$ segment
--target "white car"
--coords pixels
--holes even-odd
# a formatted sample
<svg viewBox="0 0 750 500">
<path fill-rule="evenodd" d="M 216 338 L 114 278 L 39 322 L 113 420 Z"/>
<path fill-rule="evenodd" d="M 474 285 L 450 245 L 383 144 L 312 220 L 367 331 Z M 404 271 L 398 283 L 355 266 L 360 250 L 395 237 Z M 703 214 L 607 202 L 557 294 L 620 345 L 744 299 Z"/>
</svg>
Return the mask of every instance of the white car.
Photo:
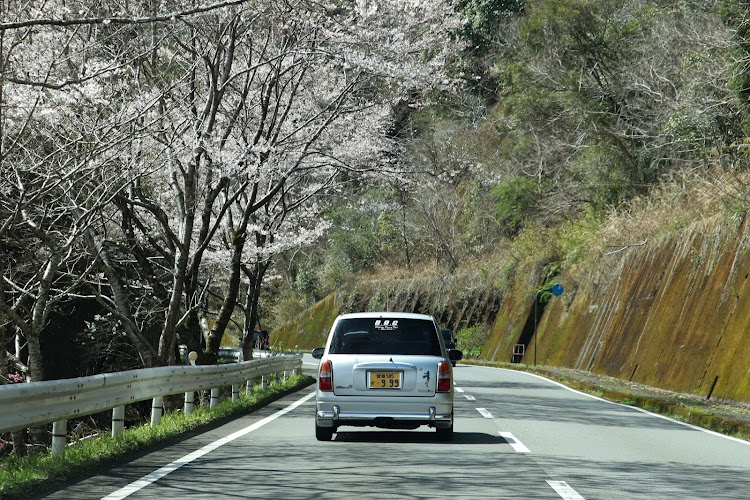
<svg viewBox="0 0 750 500">
<path fill-rule="evenodd" d="M 339 315 L 332 326 L 325 348 L 316 348 L 312 355 L 319 360 L 315 423 L 316 439 L 329 441 L 340 426 L 370 426 L 395 429 L 414 429 L 423 425 L 436 428 L 438 438 L 447 441 L 453 438 L 453 380 L 452 363 L 463 358 L 461 351 L 446 348 L 435 319 L 428 315 L 405 313 L 376 312 Z"/>
</svg>

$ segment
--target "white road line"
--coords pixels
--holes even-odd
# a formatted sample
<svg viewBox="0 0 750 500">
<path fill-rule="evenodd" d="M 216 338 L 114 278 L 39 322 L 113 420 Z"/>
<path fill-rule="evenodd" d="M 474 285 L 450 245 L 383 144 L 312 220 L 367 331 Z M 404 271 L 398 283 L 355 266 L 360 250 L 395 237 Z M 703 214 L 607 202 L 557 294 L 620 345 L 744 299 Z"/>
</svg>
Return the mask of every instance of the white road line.
<svg viewBox="0 0 750 500">
<path fill-rule="evenodd" d="M 512 433 L 508 432 L 499 431 L 500 436 L 504 438 L 508 444 L 510 444 L 515 451 L 519 453 L 530 453 L 530 450 L 517 439 Z"/>
<path fill-rule="evenodd" d="M 187 464 L 228 443 L 251 432 L 256 430 L 265 425 L 293 410 L 315 396 L 313 392 L 293 403 L 287 407 L 241 430 L 207 445 L 157 470 L 102 498 L 101 500 L 121 500 L 142 489 L 172 472 Z"/>
<path fill-rule="evenodd" d="M 487 410 L 484 408 L 476 408 L 477 411 L 485 418 L 489 419 L 493 419 L 494 418 L 492 414 Z"/>
<path fill-rule="evenodd" d="M 547 480 L 546 482 L 558 493 L 563 500 L 585 500 L 583 496 L 582 496 L 572 488 L 564 481 L 553 481 Z"/>
<path fill-rule="evenodd" d="M 465 398 L 470 401 L 475 401 L 476 399 L 475 397 L 471 395 L 466 395 L 465 393 Z"/>
<path fill-rule="evenodd" d="M 464 391 L 463 389 L 458 387 L 454 387 L 455 391 L 461 393 L 465 392 Z"/>
</svg>

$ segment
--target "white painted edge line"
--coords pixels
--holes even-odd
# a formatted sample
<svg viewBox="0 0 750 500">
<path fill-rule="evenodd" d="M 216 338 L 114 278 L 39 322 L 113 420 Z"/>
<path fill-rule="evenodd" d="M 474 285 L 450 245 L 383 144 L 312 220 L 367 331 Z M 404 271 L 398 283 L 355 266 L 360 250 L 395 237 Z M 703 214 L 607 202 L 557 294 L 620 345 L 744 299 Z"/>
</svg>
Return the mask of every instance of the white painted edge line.
<svg viewBox="0 0 750 500">
<path fill-rule="evenodd" d="M 484 408 L 476 408 L 477 411 L 485 418 L 489 419 L 493 419 L 494 418 L 492 414 L 487 410 Z"/>
<path fill-rule="evenodd" d="M 561 383 L 536 374 L 521 371 L 502 368 L 479 366 L 475 367 L 497 370 L 508 371 L 514 373 L 523 374 L 541 379 L 565 389 L 571 392 L 593 399 L 614 405 L 632 409 L 640 412 L 649 415 L 687 427 L 691 429 L 736 442 L 745 445 L 750 446 L 750 442 L 697 426 L 662 415 L 657 414 L 641 408 L 611 401 L 589 394 L 568 387 Z"/>
<path fill-rule="evenodd" d="M 465 394 L 464 396 L 467 400 L 471 401 L 475 401 L 477 399 L 474 396 Z"/>
<path fill-rule="evenodd" d="M 499 435 L 505 439 L 507 443 L 511 445 L 514 450 L 519 453 L 530 453 L 530 450 L 522 443 L 510 432 L 498 431 Z"/>
<path fill-rule="evenodd" d="M 562 499 L 567 500 L 585 500 L 583 496 L 582 496 L 571 487 L 564 481 L 555 481 L 547 480 L 546 482 L 559 494 Z"/>
<path fill-rule="evenodd" d="M 458 387 L 454 387 L 455 391 L 461 393 L 465 392 L 464 391 L 463 389 Z"/>
<path fill-rule="evenodd" d="M 312 392 L 283 409 L 247 427 L 203 447 L 157 470 L 102 498 L 101 500 L 121 500 L 142 489 L 181 467 L 234 440 L 260 428 L 265 425 L 293 410 L 315 396 L 315 392 Z"/>
</svg>

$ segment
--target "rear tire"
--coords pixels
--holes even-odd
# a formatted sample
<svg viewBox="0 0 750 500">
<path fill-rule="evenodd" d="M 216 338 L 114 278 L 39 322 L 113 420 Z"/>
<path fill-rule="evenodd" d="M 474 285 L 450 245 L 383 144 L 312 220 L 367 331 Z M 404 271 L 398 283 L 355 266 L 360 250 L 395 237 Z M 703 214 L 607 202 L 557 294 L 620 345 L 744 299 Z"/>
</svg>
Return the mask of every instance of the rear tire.
<svg viewBox="0 0 750 500">
<path fill-rule="evenodd" d="M 319 427 L 316 422 L 315 427 L 315 433 L 317 441 L 331 441 L 333 436 L 334 431 L 333 428 L 325 427 Z"/>
<path fill-rule="evenodd" d="M 450 426 L 442 428 L 440 427 L 436 427 L 436 431 L 438 440 L 442 442 L 449 442 L 453 440 L 453 422 L 452 420 Z"/>
</svg>

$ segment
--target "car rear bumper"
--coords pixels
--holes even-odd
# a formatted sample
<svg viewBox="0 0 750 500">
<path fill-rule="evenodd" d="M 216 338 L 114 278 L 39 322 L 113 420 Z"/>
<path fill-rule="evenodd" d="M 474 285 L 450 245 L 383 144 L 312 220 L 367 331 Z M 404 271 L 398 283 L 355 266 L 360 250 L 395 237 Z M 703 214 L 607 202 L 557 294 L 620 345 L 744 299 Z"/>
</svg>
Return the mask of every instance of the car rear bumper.
<svg viewBox="0 0 750 500">
<path fill-rule="evenodd" d="M 453 403 L 452 394 L 447 393 L 425 398 L 416 397 L 386 398 L 379 398 L 375 401 L 371 398 L 345 397 L 339 397 L 319 392 L 316 402 L 316 422 L 319 427 L 336 427 L 344 425 L 387 427 L 413 427 L 424 425 L 435 427 L 450 427 L 453 420 Z"/>
</svg>

